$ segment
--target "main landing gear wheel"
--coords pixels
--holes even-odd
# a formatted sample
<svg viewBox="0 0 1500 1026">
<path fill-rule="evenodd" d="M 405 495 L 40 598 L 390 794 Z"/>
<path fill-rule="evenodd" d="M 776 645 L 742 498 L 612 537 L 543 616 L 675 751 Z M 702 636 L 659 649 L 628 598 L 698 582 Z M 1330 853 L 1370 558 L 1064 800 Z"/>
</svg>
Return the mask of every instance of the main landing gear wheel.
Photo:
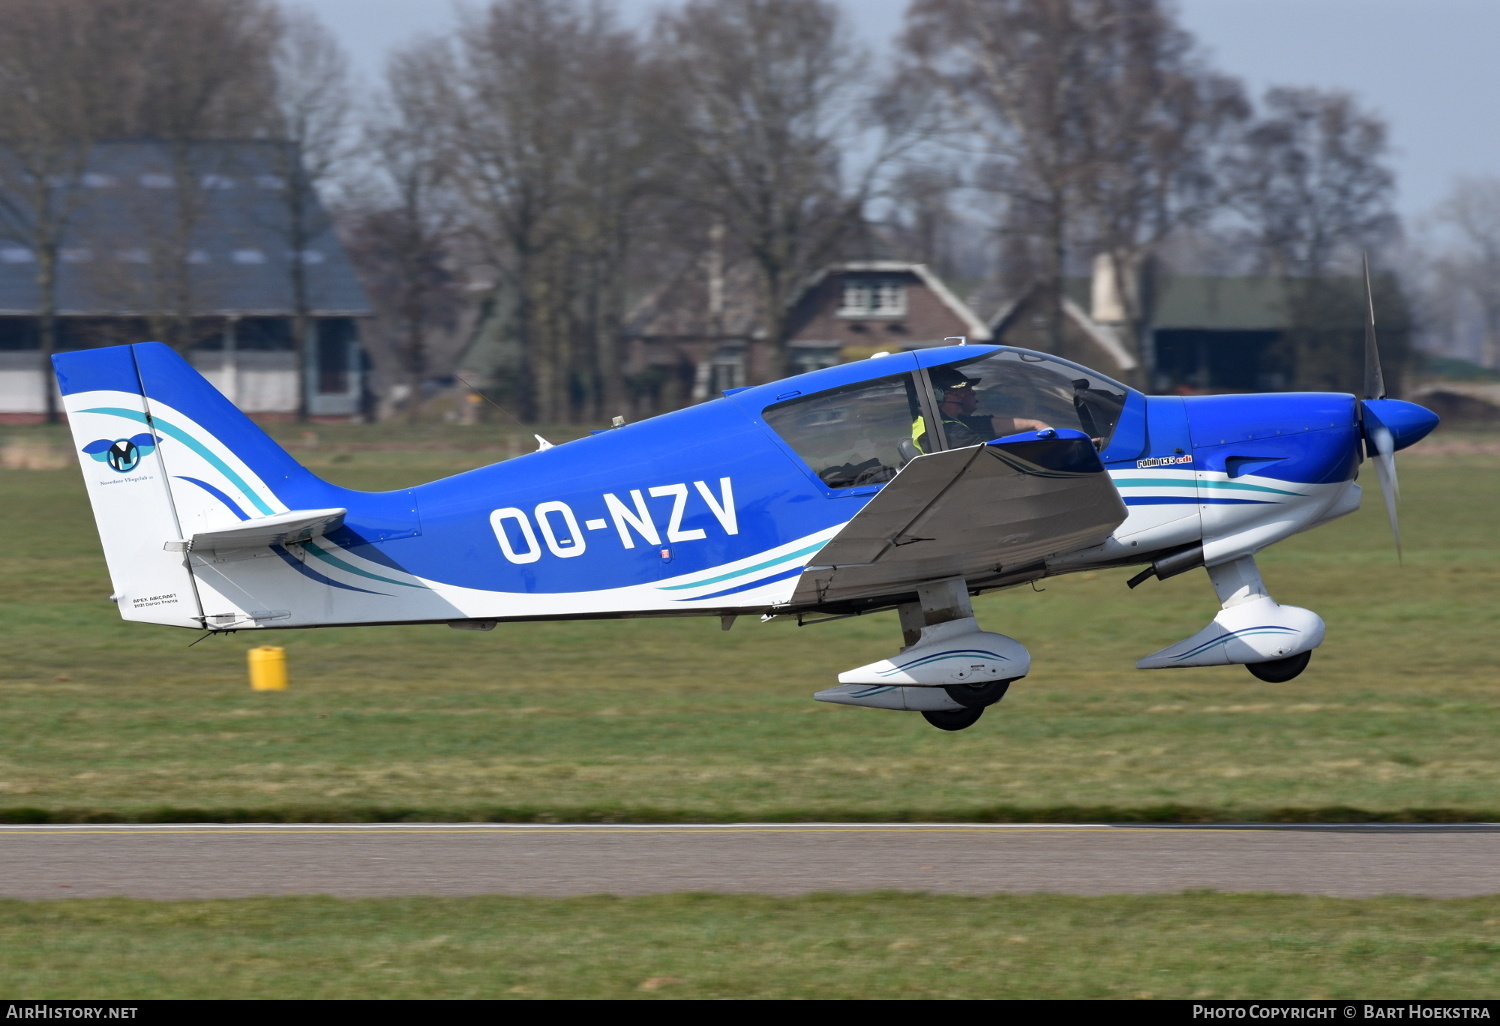
<svg viewBox="0 0 1500 1026">
<path fill-rule="evenodd" d="M 965 708 L 959 710 L 923 711 L 922 716 L 932 725 L 946 731 L 962 730 L 976 723 L 986 707 L 1001 701 L 1013 680 L 999 680 L 973 684 L 946 685 L 943 689 L 950 699 Z"/>
<path fill-rule="evenodd" d="M 944 691 L 954 701 L 968 709 L 981 709 L 998 702 L 1003 698 L 1012 682 L 1010 679 L 973 684 L 944 685 Z"/>
<path fill-rule="evenodd" d="M 949 731 L 962 730 L 976 723 L 983 714 L 984 706 L 950 711 L 922 711 L 921 715 L 932 725 L 942 730 Z"/>
<path fill-rule="evenodd" d="M 1245 664 L 1250 673 L 1260 680 L 1271 683 L 1284 683 L 1296 678 L 1308 665 L 1312 654 L 1310 650 L 1300 654 L 1280 659 L 1256 663 Z"/>
</svg>

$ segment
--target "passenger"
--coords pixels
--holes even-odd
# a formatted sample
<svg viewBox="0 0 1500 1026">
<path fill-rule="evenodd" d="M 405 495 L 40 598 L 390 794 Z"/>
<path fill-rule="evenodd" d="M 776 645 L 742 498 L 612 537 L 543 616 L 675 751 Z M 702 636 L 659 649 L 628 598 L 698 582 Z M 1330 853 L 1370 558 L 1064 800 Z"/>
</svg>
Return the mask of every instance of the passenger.
<svg viewBox="0 0 1500 1026">
<path fill-rule="evenodd" d="M 981 378 L 967 376 L 954 367 L 938 367 L 929 372 L 934 391 L 939 397 L 938 409 L 949 448 L 963 448 L 1027 430 L 1047 430 L 1050 426 L 1034 418 L 974 415 L 980 399 L 975 387 Z M 913 441 L 920 451 L 927 454 L 935 449 L 929 438 L 924 418 L 919 415 L 913 423 Z"/>
</svg>

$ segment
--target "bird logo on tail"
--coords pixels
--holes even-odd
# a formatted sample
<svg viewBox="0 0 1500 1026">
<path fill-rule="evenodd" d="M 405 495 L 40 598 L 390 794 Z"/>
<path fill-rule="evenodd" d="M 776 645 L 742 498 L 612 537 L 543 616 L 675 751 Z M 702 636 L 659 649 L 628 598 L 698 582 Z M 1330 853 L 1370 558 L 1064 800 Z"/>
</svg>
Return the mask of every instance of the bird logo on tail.
<svg viewBox="0 0 1500 1026">
<path fill-rule="evenodd" d="M 150 454 L 158 443 L 157 437 L 150 433 L 143 433 L 127 438 L 94 440 L 80 450 L 97 461 L 106 463 L 116 472 L 127 473 L 135 469 L 144 457 Z"/>
</svg>

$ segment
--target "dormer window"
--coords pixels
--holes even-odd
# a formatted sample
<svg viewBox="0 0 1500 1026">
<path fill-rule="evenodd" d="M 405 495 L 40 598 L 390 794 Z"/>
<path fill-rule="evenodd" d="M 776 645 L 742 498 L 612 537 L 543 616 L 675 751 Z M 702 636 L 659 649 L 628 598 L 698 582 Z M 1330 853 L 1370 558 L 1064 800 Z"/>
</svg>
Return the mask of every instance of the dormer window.
<svg viewBox="0 0 1500 1026">
<path fill-rule="evenodd" d="M 842 317 L 897 317 L 906 315 L 906 294 L 905 283 L 897 279 L 867 279 L 860 278 L 844 280 L 842 304 L 838 315 Z"/>
</svg>

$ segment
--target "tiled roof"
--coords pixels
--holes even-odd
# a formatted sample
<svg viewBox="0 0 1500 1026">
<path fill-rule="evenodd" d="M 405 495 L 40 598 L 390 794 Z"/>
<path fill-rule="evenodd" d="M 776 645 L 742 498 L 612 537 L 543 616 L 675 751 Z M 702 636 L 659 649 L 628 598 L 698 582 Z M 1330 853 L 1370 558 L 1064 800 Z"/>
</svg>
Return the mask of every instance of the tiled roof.
<svg viewBox="0 0 1500 1026">
<path fill-rule="evenodd" d="M 188 301 L 193 314 L 289 315 L 293 310 L 286 182 L 287 144 L 267 142 L 214 142 L 189 144 L 177 175 L 168 145 L 155 142 L 105 142 L 92 147 L 86 173 L 68 191 L 67 201 L 78 204 L 64 237 L 57 295 L 60 314 L 138 314 L 174 309 L 166 295 L 185 278 L 177 273 L 152 274 L 153 266 L 173 266 L 163 255 L 173 251 L 170 240 L 186 237 Z M 306 269 L 310 307 L 315 314 L 367 315 L 373 311 L 322 206 L 311 196 L 305 212 L 309 238 L 301 256 Z M 0 217 L 0 315 L 30 315 L 39 311 L 35 256 Z"/>
</svg>

